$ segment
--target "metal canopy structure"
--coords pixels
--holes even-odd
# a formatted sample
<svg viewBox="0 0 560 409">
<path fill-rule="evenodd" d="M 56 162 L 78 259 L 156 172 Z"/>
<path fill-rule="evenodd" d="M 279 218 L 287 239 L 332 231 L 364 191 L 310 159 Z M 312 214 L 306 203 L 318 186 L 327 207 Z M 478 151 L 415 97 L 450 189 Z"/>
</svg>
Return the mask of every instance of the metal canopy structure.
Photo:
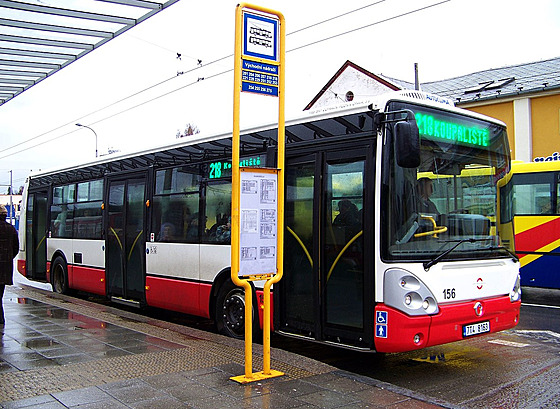
<svg viewBox="0 0 560 409">
<path fill-rule="evenodd" d="M 180 0 L 155 1 L 137 0 L 0 0 L 0 106 L 32 86 L 138 24 Z"/>
<path fill-rule="evenodd" d="M 142 169 L 152 168 L 156 170 L 178 166 L 191 166 L 200 167 L 201 172 L 211 162 L 219 160 L 231 160 L 232 150 L 232 139 L 230 135 L 223 135 L 201 141 L 187 141 L 163 148 L 117 157 L 105 158 L 89 164 L 30 176 L 30 188 L 34 189 L 79 182 L 111 175 L 121 174 Z M 371 110 L 344 116 L 291 124 L 286 127 L 287 143 L 289 147 L 315 146 L 323 141 L 337 139 L 346 144 L 349 138 L 370 137 L 375 129 L 374 114 Z M 277 129 L 273 127 L 266 129 L 241 134 L 240 149 L 241 157 L 263 154 L 267 154 L 268 150 L 276 147 Z M 267 166 L 273 166 L 270 162 Z"/>
</svg>

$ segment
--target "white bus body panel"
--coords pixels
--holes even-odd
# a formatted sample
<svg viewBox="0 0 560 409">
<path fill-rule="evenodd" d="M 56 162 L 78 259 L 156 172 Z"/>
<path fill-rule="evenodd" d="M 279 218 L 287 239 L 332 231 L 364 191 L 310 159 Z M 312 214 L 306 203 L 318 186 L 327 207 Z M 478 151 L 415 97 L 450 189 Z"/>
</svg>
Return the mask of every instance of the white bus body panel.
<svg viewBox="0 0 560 409">
<path fill-rule="evenodd" d="M 105 269 L 105 241 L 103 240 L 66 239 L 62 238 L 49 238 L 47 241 L 47 260 L 52 263 L 54 254 L 58 252 L 63 254 L 68 264 L 73 264 Z M 77 263 L 74 259 L 75 254 L 82 254 L 82 261 Z"/>
<path fill-rule="evenodd" d="M 194 280 L 198 281 L 200 279 L 199 262 L 199 244 L 163 243 L 147 243 L 146 258 L 146 273 L 150 275 L 155 275 L 186 280 Z"/>
</svg>

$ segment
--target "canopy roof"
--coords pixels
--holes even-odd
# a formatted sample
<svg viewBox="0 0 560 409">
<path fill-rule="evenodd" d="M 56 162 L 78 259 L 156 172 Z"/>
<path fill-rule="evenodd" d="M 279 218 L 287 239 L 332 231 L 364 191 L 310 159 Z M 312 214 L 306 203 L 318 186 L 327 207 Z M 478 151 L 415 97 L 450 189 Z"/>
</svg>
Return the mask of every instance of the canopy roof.
<svg viewBox="0 0 560 409">
<path fill-rule="evenodd" d="M 0 0 L 0 106 L 32 86 L 155 14 L 177 2 L 179 0 L 156 1 L 134 0 Z"/>
</svg>

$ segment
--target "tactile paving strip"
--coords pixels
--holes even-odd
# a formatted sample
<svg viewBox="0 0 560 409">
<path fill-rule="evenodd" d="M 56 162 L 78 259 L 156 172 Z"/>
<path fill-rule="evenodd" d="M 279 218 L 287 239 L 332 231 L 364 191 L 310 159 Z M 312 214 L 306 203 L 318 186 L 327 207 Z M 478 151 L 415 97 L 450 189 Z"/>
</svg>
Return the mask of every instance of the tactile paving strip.
<svg viewBox="0 0 560 409">
<path fill-rule="evenodd" d="M 244 365 L 244 348 L 234 347 L 184 334 L 125 317 L 118 316 L 98 308 L 93 308 L 87 305 L 77 304 L 32 290 L 13 288 L 9 290 L 21 297 L 25 297 L 62 308 L 116 325 L 160 338 L 185 347 L 169 351 L 155 352 L 109 358 L 74 364 L 0 374 L 0 402 L 18 400 L 50 393 L 71 390 L 123 380 L 149 376 L 173 373 L 211 367 L 231 363 Z M 305 369 L 285 362 L 272 359 L 271 366 L 275 369 L 283 372 L 291 379 L 303 378 L 327 372 L 332 369 L 326 365 Z M 262 368 L 262 356 L 253 356 L 253 367 Z"/>
</svg>

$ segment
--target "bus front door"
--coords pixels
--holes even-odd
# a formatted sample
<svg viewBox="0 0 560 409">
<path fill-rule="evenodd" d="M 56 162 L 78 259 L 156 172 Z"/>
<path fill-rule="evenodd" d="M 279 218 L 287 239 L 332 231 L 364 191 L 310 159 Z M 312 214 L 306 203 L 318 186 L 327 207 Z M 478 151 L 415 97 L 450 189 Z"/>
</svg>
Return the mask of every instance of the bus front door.
<svg viewBox="0 0 560 409">
<path fill-rule="evenodd" d="M 373 252 L 373 165 L 373 158 L 373 148 L 368 145 L 358 149 L 323 152 L 288 159 L 286 168 L 285 249 L 284 275 L 278 286 L 279 290 L 275 300 L 275 310 L 279 310 L 277 330 L 286 333 L 359 348 L 368 348 L 372 344 L 373 276 L 373 257 L 364 257 Z M 366 245 L 370 250 L 365 252 Z"/>
<path fill-rule="evenodd" d="M 47 218 L 48 212 L 47 199 L 48 191 L 37 191 L 35 192 L 30 192 L 28 196 L 26 210 L 26 227 L 25 225 L 26 237 L 25 241 L 26 249 L 26 274 L 28 278 L 35 280 L 46 280 L 47 262 L 47 246 L 46 246 L 48 227 Z"/>
<path fill-rule="evenodd" d="M 110 180 L 109 185 L 106 211 L 107 212 L 106 247 L 106 267 L 107 293 L 113 301 L 134 305 L 140 305 L 144 300 L 145 278 L 145 268 L 146 180 L 145 176 L 137 176 L 122 180 Z"/>
</svg>

